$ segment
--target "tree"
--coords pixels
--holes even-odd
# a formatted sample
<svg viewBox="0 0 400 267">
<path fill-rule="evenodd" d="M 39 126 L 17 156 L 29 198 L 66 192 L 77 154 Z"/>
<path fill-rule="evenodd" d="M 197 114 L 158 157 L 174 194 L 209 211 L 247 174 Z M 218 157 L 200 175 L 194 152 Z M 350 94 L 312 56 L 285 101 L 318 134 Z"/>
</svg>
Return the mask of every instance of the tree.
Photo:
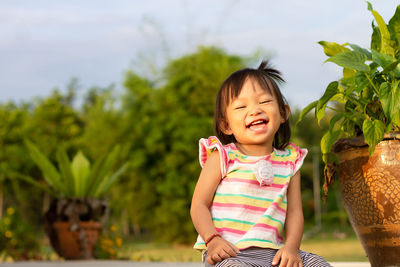
<svg viewBox="0 0 400 267">
<path fill-rule="evenodd" d="M 224 51 L 214 48 L 200 48 L 196 53 L 179 58 L 170 62 L 163 71 L 164 80 L 158 85 L 154 82 L 142 78 L 132 72 L 127 73 L 125 84 L 127 91 L 122 105 L 127 112 L 126 118 L 129 123 L 125 131 L 132 144 L 131 160 L 134 166 L 126 190 L 130 192 L 129 207 L 129 213 L 133 218 L 133 222 L 146 227 L 160 239 L 178 242 L 193 242 L 195 233 L 189 215 L 191 196 L 200 171 L 198 160 L 198 140 L 202 137 L 207 137 L 213 134 L 212 126 L 215 97 L 221 83 L 227 76 L 244 65 L 244 61 L 240 57 L 228 55 Z"/>
</svg>

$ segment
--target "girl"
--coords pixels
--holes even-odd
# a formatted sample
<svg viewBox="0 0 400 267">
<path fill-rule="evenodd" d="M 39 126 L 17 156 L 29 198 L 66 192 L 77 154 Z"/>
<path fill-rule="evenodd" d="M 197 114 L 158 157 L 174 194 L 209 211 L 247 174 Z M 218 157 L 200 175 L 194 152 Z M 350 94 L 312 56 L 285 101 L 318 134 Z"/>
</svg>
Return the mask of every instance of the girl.
<svg viewBox="0 0 400 267">
<path fill-rule="evenodd" d="M 280 72 L 270 67 L 267 62 L 262 62 L 257 69 L 245 69 L 234 72 L 222 85 L 217 96 L 214 122 L 214 126 L 217 137 L 200 140 L 200 161 L 202 170 L 193 195 L 191 210 L 191 216 L 195 227 L 199 235 L 194 248 L 203 250 L 203 260 L 207 266 L 274 266 L 279 264 L 280 267 L 317 266 L 330 266 L 324 259 L 316 255 L 299 250 L 304 224 L 300 187 L 300 168 L 307 153 L 307 149 L 301 149 L 289 142 L 290 137 L 289 118 L 290 110 L 284 99 L 276 82 L 283 82 Z"/>
</svg>

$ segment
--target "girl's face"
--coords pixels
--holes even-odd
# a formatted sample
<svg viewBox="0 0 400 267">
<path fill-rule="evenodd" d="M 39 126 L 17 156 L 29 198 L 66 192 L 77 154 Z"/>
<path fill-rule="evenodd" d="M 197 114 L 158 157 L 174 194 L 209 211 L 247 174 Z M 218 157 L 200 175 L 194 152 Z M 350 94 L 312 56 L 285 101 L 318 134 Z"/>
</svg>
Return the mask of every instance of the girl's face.
<svg viewBox="0 0 400 267">
<path fill-rule="evenodd" d="M 275 135 L 281 124 L 285 122 L 287 118 L 283 118 L 280 113 L 278 101 L 274 95 L 272 95 L 265 90 L 255 81 L 251 79 L 247 79 L 245 82 L 239 95 L 236 99 L 233 99 L 226 109 L 226 116 L 227 120 L 224 125 L 221 126 L 225 134 L 229 135 L 233 134 L 239 145 L 250 150 L 255 146 L 265 148 L 268 153 L 272 153 L 272 146 Z M 287 113 L 289 115 L 289 109 L 286 105 Z"/>
</svg>

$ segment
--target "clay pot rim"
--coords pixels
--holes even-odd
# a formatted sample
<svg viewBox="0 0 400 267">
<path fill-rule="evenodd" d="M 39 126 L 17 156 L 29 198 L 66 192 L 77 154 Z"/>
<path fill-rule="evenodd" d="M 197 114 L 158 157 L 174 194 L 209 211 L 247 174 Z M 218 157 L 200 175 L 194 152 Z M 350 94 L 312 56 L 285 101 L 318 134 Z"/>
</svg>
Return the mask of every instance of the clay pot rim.
<svg viewBox="0 0 400 267">
<path fill-rule="evenodd" d="M 100 222 L 96 221 L 80 221 L 79 224 L 81 226 L 85 228 L 85 227 L 94 228 L 102 228 L 102 224 Z M 69 228 L 71 224 L 71 222 L 65 221 L 57 221 L 53 223 L 53 226 L 56 228 Z"/>
<path fill-rule="evenodd" d="M 349 138 L 342 138 L 336 141 L 333 146 L 332 148 L 332 152 L 337 153 L 347 150 L 358 148 L 368 147 L 368 145 L 365 141 L 364 137 L 362 136 L 357 136 L 359 137 Z M 385 133 L 382 141 L 391 140 L 396 140 L 394 139 L 400 140 L 400 131 L 395 131 L 397 132 Z"/>
</svg>

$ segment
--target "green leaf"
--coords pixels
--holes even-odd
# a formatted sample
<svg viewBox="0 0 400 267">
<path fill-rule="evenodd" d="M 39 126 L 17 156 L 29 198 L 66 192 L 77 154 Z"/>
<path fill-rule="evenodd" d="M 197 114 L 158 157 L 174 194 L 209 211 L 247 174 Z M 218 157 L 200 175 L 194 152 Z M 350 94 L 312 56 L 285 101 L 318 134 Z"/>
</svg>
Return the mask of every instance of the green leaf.
<svg viewBox="0 0 400 267">
<path fill-rule="evenodd" d="M 369 83 L 369 81 L 366 77 L 366 74 L 363 72 L 358 71 L 355 75 L 355 85 L 354 83 L 355 89 L 351 91 L 361 92 Z"/>
<path fill-rule="evenodd" d="M 371 36 L 371 49 L 373 49 L 379 51 L 381 50 L 381 34 L 378 27 L 375 26 L 374 22 L 372 22 L 372 28 L 373 32 Z"/>
<path fill-rule="evenodd" d="M 343 113 L 337 113 L 339 114 L 335 114 L 330 121 L 329 127 L 329 131 L 333 132 L 336 123 L 340 120 L 345 117 Z"/>
<path fill-rule="evenodd" d="M 116 145 L 113 149 L 105 158 L 101 160 L 101 164 L 100 164 L 96 162 L 95 165 L 99 164 L 98 166 L 97 175 L 95 176 L 90 189 L 89 194 L 93 195 L 94 194 L 95 194 L 98 189 L 98 188 L 104 181 L 108 176 L 114 166 L 115 163 L 120 151 L 120 146 Z"/>
<path fill-rule="evenodd" d="M 372 59 L 372 55 L 370 51 L 355 44 L 349 44 L 350 47 L 354 50 L 363 54 L 367 57 L 367 59 L 371 60 Z"/>
<path fill-rule="evenodd" d="M 311 103 L 301 111 L 298 121 L 296 123 L 296 127 L 308 113 L 317 106 L 318 101 L 315 101 Z"/>
<path fill-rule="evenodd" d="M 65 186 L 66 196 L 73 196 L 74 194 L 74 177 L 72 173 L 70 160 L 69 159 L 66 153 L 64 148 L 60 146 L 58 150 L 56 155 L 59 166 L 59 168 L 61 172 Z"/>
<path fill-rule="evenodd" d="M 333 56 L 326 60 L 326 62 L 332 62 L 336 64 L 345 68 L 353 69 L 355 70 L 368 72 L 369 71 L 369 67 L 365 64 L 367 57 L 363 54 L 357 51 L 346 51 L 348 52 L 343 52 L 334 56 Z"/>
<path fill-rule="evenodd" d="M 372 60 L 382 67 L 383 68 L 385 68 L 396 61 L 396 59 L 391 56 L 384 54 L 381 53 L 373 49 L 372 50 Z"/>
<path fill-rule="evenodd" d="M 125 163 L 123 166 L 118 169 L 115 173 L 111 175 L 106 177 L 98 187 L 95 193 L 94 192 L 94 197 L 101 197 L 104 193 L 108 191 L 112 185 L 116 182 L 121 175 L 125 172 L 129 165 L 128 163 Z"/>
<path fill-rule="evenodd" d="M 52 190 L 49 187 L 38 182 L 33 178 L 29 176 L 18 173 L 12 172 L 11 170 L 11 174 L 17 178 L 25 181 L 45 191 L 54 197 L 57 198 L 59 197 L 58 192 Z"/>
<path fill-rule="evenodd" d="M 94 163 L 90 173 L 87 179 L 88 179 L 88 196 L 93 196 L 94 192 L 97 190 L 96 185 L 98 179 L 100 179 L 100 176 L 104 167 L 105 160 L 106 156 L 106 154 L 104 154 L 100 156 Z"/>
<path fill-rule="evenodd" d="M 393 122 L 395 124 L 399 126 L 400 124 L 399 116 L 400 112 L 400 92 L 399 83 L 400 81 L 397 81 L 397 82 L 391 85 L 390 83 L 386 82 L 381 85 L 379 93 L 379 97 L 381 101 L 382 105 L 382 108 L 387 118 L 389 123 Z"/>
<path fill-rule="evenodd" d="M 339 137 L 340 133 L 340 130 L 337 130 L 333 131 L 327 131 L 322 138 L 320 143 L 321 147 L 321 152 L 325 155 L 331 152 L 332 147 Z"/>
<path fill-rule="evenodd" d="M 390 38 L 390 34 L 386 24 L 383 19 L 377 11 L 373 10 L 371 10 L 372 13 L 378 25 L 381 37 L 381 47 L 379 51 L 385 54 L 392 56 L 394 56 L 395 52 L 393 45 L 393 43 Z"/>
<path fill-rule="evenodd" d="M 75 156 L 72 161 L 71 168 L 74 178 L 75 192 L 77 197 L 84 197 L 86 193 L 87 179 L 88 176 L 90 172 L 90 163 L 81 151 L 79 151 Z"/>
<path fill-rule="evenodd" d="M 345 45 L 341 45 L 335 42 L 333 42 L 321 41 L 317 43 L 323 46 L 324 52 L 326 55 L 330 57 L 335 55 L 346 51 L 350 51 L 350 49 L 346 48 Z"/>
<path fill-rule="evenodd" d="M 397 68 L 395 67 L 398 67 L 400 63 L 400 60 L 396 60 L 396 61 L 386 66 L 382 72 L 382 74 L 386 74 L 390 72 L 391 72 Z"/>
<path fill-rule="evenodd" d="M 366 142 L 369 146 L 369 151 L 370 155 L 374 152 L 375 148 L 376 145 L 383 139 L 384 133 L 384 129 L 385 127 L 383 122 L 379 120 L 375 120 L 373 121 L 369 118 L 363 121 L 363 129 L 364 137 Z"/>
<path fill-rule="evenodd" d="M 349 80 L 347 79 L 351 79 L 355 76 L 356 72 L 355 70 L 346 68 L 343 68 L 343 78 Z"/>
<path fill-rule="evenodd" d="M 339 82 L 335 81 L 329 84 L 326 89 L 323 96 L 318 100 L 316 111 L 316 116 L 319 124 L 325 114 L 325 109 L 328 102 L 339 92 L 338 89 L 338 83 Z"/>
<path fill-rule="evenodd" d="M 396 9 L 395 13 L 388 23 L 388 29 L 390 33 L 392 40 L 395 40 L 397 44 L 397 48 L 399 49 L 400 45 L 400 5 L 398 5 Z"/>
<path fill-rule="evenodd" d="M 368 5 L 368 10 L 371 11 L 373 10 L 372 4 L 368 1 L 366 1 Z"/>
<path fill-rule="evenodd" d="M 29 153 L 32 159 L 38 166 L 42 172 L 45 180 L 52 187 L 57 191 L 61 193 L 65 193 L 65 189 L 63 185 L 61 183 L 61 177 L 55 166 L 53 164 L 45 155 L 41 153 L 37 147 L 33 143 L 26 139 L 25 138 L 24 142 L 29 151 Z"/>
</svg>

